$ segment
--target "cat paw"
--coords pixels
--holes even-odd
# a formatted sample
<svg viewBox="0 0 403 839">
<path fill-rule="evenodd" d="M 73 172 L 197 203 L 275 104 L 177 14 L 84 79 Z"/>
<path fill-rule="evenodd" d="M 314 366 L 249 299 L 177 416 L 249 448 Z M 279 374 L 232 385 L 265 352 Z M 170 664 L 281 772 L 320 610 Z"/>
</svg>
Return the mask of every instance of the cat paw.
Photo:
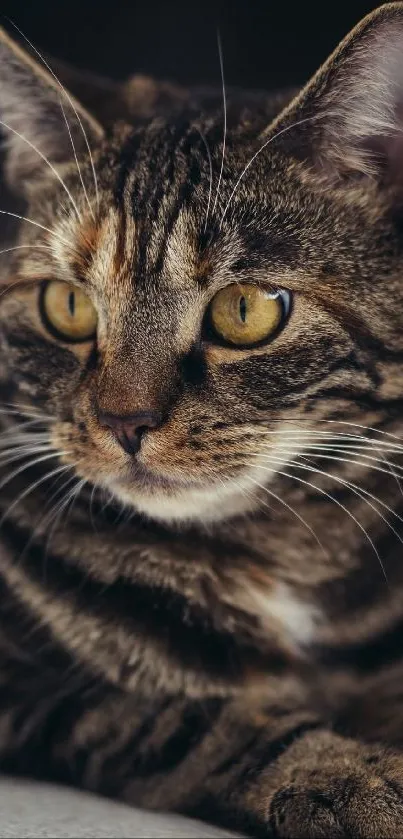
<svg viewBox="0 0 403 839">
<path fill-rule="evenodd" d="M 326 765 L 314 772 L 300 770 L 293 783 L 278 790 L 272 797 L 268 814 L 268 836 L 279 839 L 347 839 L 403 839 L 403 762 L 399 759 L 397 768 L 391 759 L 387 770 L 381 773 L 371 766 L 371 762 L 354 769 Z"/>
</svg>

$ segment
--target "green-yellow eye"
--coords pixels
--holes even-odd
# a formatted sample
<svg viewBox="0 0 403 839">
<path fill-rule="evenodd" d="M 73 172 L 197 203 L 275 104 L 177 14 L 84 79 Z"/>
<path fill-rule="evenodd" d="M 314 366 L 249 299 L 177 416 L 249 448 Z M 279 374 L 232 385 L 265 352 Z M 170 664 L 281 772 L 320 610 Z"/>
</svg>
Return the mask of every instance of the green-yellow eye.
<svg viewBox="0 0 403 839">
<path fill-rule="evenodd" d="M 58 338 L 67 342 L 82 342 L 90 340 L 95 336 L 97 325 L 97 313 L 89 298 L 78 288 L 71 284 L 59 281 L 48 281 L 42 287 L 40 297 L 40 310 L 43 322 L 49 332 Z"/>
<path fill-rule="evenodd" d="M 209 312 L 210 324 L 216 336 L 225 342 L 234 346 L 243 347 L 252 346 L 269 339 L 281 328 L 289 312 L 291 303 L 291 293 L 281 290 L 271 290 L 265 289 L 251 283 L 243 284 L 231 284 L 217 293 L 210 304 Z"/>
</svg>

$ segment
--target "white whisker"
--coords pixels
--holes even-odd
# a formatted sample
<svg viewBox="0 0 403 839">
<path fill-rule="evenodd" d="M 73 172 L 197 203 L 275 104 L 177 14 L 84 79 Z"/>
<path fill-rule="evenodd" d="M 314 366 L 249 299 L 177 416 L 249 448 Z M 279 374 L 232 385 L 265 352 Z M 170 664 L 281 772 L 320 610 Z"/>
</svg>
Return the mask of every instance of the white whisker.
<svg viewBox="0 0 403 839">
<path fill-rule="evenodd" d="M 206 232 L 209 216 L 211 200 L 212 195 L 213 177 L 213 172 L 212 159 L 210 149 L 208 145 L 207 140 L 200 130 L 196 128 L 205 146 L 208 158 L 209 164 L 210 179 L 209 180 L 209 192 L 206 213 L 204 229 L 204 233 Z"/>
<path fill-rule="evenodd" d="M 74 157 L 79 176 L 84 194 L 91 214 L 94 221 L 95 221 L 94 213 L 92 207 L 90 203 L 88 194 L 83 178 L 77 155 L 75 146 L 72 134 L 62 102 L 60 100 L 60 106 L 65 122 L 73 152 Z"/>
<path fill-rule="evenodd" d="M 10 20 L 10 22 L 40 59 L 62 91 L 70 105 L 76 117 L 84 139 L 87 149 L 91 166 L 95 189 L 97 206 L 99 206 L 99 195 L 97 177 L 92 152 L 87 135 L 78 112 L 72 99 L 62 83 L 43 56 L 39 51 L 13 21 Z"/>
<path fill-rule="evenodd" d="M 33 529 L 32 529 L 30 537 L 25 545 L 23 550 L 19 557 L 20 562 L 29 548 L 37 533 L 40 526 L 51 522 L 54 509 L 52 507 L 51 511 L 46 514 L 41 516 L 39 520 Z M 46 507 L 49 504 L 58 492 L 62 492 L 68 484 L 73 478 L 69 478 L 56 492 L 54 492 L 48 501 Z M 70 466 L 66 466 L 65 469 L 66 470 L 74 468 L 72 465 Z M 75 475 L 71 476 L 76 479 Z M 58 506 L 58 503 L 54 506 Z"/>
<path fill-rule="evenodd" d="M 78 487 L 82 488 L 83 481 L 79 479 L 74 474 L 63 486 L 63 490 L 74 480 L 76 483 L 64 496 L 61 500 L 55 504 L 51 511 L 50 516 L 46 517 L 46 525 L 48 522 L 50 527 L 44 550 L 44 563 L 46 563 L 50 543 L 56 529 L 61 521 L 63 514 L 67 509 L 72 500 L 76 497 Z"/>
<path fill-rule="evenodd" d="M 372 464 L 383 463 L 398 470 L 403 470 L 403 466 L 396 464 L 392 464 L 384 457 L 375 457 L 366 453 L 367 449 L 353 447 L 349 447 L 318 445 L 305 445 L 294 444 L 293 451 L 299 456 L 303 457 L 313 454 L 314 456 L 332 459 L 331 455 L 326 453 L 343 454 L 348 455 L 349 459 L 347 462 L 376 470 L 390 475 L 390 468 L 386 469 Z M 285 453 L 290 450 L 284 449 L 283 443 L 275 447 L 275 452 Z M 362 460 L 353 459 L 356 454 Z"/>
<path fill-rule="evenodd" d="M 0 489 L 3 489 L 5 486 L 22 472 L 47 460 L 53 458 L 60 456 L 62 454 L 66 454 L 66 452 L 53 452 L 42 456 L 30 461 L 12 472 L 7 478 L 0 482 Z"/>
<path fill-rule="evenodd" d="M 403 440 L 403 438 L 397 435 L 378 428 L 365 425 L 344 420 L 320 419 L 316 419 L 315 422 L 329 424 L 345 425 L 389 437 L 398 440 Z M 274 422 L 280 423 L 285 422 L 311 422 L 311 419 L 303 416 L 296 418 L 284 418 L 271 420 Z"/>
<path fill-rule="evenodd" d="M 215 199 L 212 211 L 212 216 L 214 214 L 219 196 L 224 164 L 226 147 L 227 125 L 227 109 L 225 85 L 221 39 L 218 31 L 217 36 L 218 48 L 220 65 L 222 88 L 223 102 L 224 120 L 223 139 L 222 150 L 221 163 Z"/>
<path fill-rule="evenodd" d="M 57 422 L 56 418 L 35 409 L 35 414 L 33 411 L 33 405 L 16 402 L 6 403 L 8 402 L 1 402 L 0 413 L 12 413 L 21 414 L 25 416 L 30 416 L 38 418 L 42 418 L 48 422 Z"/>
<path fill-rule="evenodd" d="M 0 256 L 7 253 L 19 250 L 26 249 L 41 249 L 46 250 L 52 252 L 52 248 L 48 245 L 31 243 L 32 244 L 19 245 L 10 247 L 0 250 Z"/>
<path fill-rule="evenodd" d="M 65 239 L 58 233 L 43 225 L 42 224 L 27 217 L 10 211 L 0 210 L 0 214 L 3 214 L 20 220 L 25 221 L 39 228 L 48 233 L 53 237 L 56 238 L 69 248 L 71 247 L 70 243 Z"/>
<path fill-rule="evenodd" d="M 47 473 L 37 480 L 31 484 L 21 493 L 17 497 L 13 502 L 7 509 L 0 519 L 0 527 L 2 526 L 5 520 L 9 515 L 12 510 L 29 494 L 33 491 L 40 485 L 55 475 L 60 473 L 71 467 L 63 465 L 58 467 L 49 473 Z"/>
<path fill-rule="evenodd" d="M 376 511 L 381 518 L 385 518 L 382 515 L 366 498 L 370 498 L 381 506 L 403 524 L 403 518 L 384 502 L 362 487 L 358 486 L 352 482 L 318 468 L 304 464 L 299 461 L 291 459 L 286 463 L 288 465 L 326 477 L 346 487 L 356 495 L 366 502 L 370 507 Z M 267 455 L 266 457 L 272 462 L 284 463 L 283 459 L 275 456 Z M 332 458 L 328 457 L 325 459 L 332 459 L 341 462 L 347 462 L 342 458 Z M 393 531 L 395 529 L 387 522 Z M 385 474 L 391 474 L 387 472 Z M 401 541 L 400 536 L 398 537 Z"/>
<path fill-rule="evenodd" d="M 328 112 L 305 118 L 295 122 L 292 124 L 285 127 L 279 131 L 273 136 L 268 138 L 255 153 L 244 168 L 237 180 L 228 200 L 223 212 L 220 223 L 220 229 L 221 229 L 223 222 L 233 198 L 240 184 L 250 167 L 256 159 L 266 147 L 276 140 L 279 136 L 304 123 L 330 116 L 329 110 Z"/>
<path fill-rule="evenodd" d="M 324 553 L 328 553 L 325 549 L 314 530 L 311 527 L 297 511 L 282 498 L 270 489 L 262 485 L 250 476 L 246 477 L 255 485 L 266 492 L 271 497 L 283 506 L 296 517 L 299 522 L 307 529 Z M 271 509 L 266 503 L 259 499 L 259 503 Z M 244 490 L 242 487 L 237 481 L 236 484 L 240 490 Z M 277 470 L 273 469 L 273 473 Z M 232 477 L 230 480 L 233 481 Z"/>
<path fill-rule="evenodd" d="M 321 488 L 310 482 L 303 479 L 298 476 L 290 474 L 282 470 L 277 470 L 277 468 L 269 469 L 263 466 L 259 467 L 263 470 L 270 471 L 272 474 L 273 470 L 277 475 L 281 475 L 291 480 L 294 480 L 310 488 L 326 497 L 348 515 L 356 525 L 363 533 L 371 546 L 378 560 L 386 581 L 388 582 L 386 572 L 382 561 L 378 551 L 373 541 L 359 520 L 340 502 L 331 495 Z"/>
<path fill-rule="evenodd" d="M 90 496 L 89 507 L 89 512 L 91 524 L 94 532 L 96 532 L 96 528 L 94 522 L 92 509 L 93 505 L 94 495 L 96 491 L 97 487 L 94 483 Z"/>
<path fill-rule="evenodd" d="M 60 175 L 53 165 L 43 153 L 30 141 L 27 138 L 4 121 L 0 120 L 0 125 L 15 135 L 28 145 L 47 165 L 58 180 L 67 194 L 80 222 L 81 220 L 81 215 L 74 199 L 69 189 Z"/>
<path fill-rule="evenodd" d="M 329 439 L 336 442 L 354 442 L 367 446 L 371 445 L 375 449 L 384 450 L 398 453 L 403 452 L 403 445 L 400 443 L 395 443 L 387 441 L 367 438 L 362 435 L 345 434 L 343 435 L 328 431 L 317 430 L 291 429 L 282 429 L 281 432 L 270 430 L 257 430 L 253 433 L 256 435 L 281 437 L 283 436 L 299 438 L 302 437 L 323 438 L 323 440 Z"/>
</svg>

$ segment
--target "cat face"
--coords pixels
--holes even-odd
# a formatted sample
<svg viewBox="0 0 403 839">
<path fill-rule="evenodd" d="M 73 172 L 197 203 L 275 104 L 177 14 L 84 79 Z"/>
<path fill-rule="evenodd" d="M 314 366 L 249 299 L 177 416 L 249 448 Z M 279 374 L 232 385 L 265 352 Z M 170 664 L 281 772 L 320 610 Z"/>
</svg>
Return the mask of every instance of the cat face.
<svg viewBox="0 0 403 839">
<path fill-rule="evenodd" d="M 13 187 L 23 188 L 25 209 L 0 300 L 2 379 L 16 404 L 29 401 L 48 415 L 52 448 L 79 476 L 150 517 L 168 521 L 214 521 L 253 509 L 261 500 L 260 490 L 288 474 L 296 460 L 324 445 L 334 422 L 375 425 L 401 394 L 403 338 L 399 182 L 395 175 L 396 127 L 387 134 L 379 115 L 387 103 L 389 120 L 400 114 L 379 94 L 373 77 L 371 98 L 364 89 L 366 62 L 377 75 L 376 46 L 379 50 L 379 80 L 389 71 L 391 95 L 397 96 L 395 56 L 399 39 L 403 39 L 403 13 L 399 12 L 383 11 L 355 31 L 301 96 L 270 122 L 271 103 L 262 99 L 258 110 L 228 102 L 228 123 L 223 156 L 222 112 L 213 108 L 206 113 L 183 106 L 174 116 L 137 119 L 133 114 L 106 132 L 86 111 L 4 36 L 0 48 L 6 93 L 0 111 L 10 137 L 6 171 Z M 20 106 L 30 92 L 37 105 L 32 114 Z M 383 56 L 386 40 L 391 54 L 389 64 Z M 344 94 L 354 83 L 355 99 Z"/>
</svg>

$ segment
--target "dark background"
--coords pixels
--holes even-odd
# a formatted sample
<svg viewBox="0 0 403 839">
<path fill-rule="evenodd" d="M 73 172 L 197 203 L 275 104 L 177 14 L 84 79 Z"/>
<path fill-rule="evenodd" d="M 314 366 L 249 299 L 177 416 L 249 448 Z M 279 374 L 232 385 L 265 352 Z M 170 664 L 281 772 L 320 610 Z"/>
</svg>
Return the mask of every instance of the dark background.
<svg viewBox="0 0 403 839">
<path fill-rule="evenodd" d="M 379 4 L 353 0 L 347 5 L 336 1 L 315 3 L 280 0 L 192 0 L 112 0 L 96 2 L 83 0 L 0 0 L 0 9 L 5 27 L 11 28 L 5 17 L 10 17 L 40 49 L 84 68 L 117 78 L 121 78 L 135 71 L 151 73 L 158 77 L 186 83 L 220 84 L 216 31 L 219 25 L 223 47 L 226 84 L 262 88 L 275 88 L 304 82 L 356 22 Z"/>
</svg>

